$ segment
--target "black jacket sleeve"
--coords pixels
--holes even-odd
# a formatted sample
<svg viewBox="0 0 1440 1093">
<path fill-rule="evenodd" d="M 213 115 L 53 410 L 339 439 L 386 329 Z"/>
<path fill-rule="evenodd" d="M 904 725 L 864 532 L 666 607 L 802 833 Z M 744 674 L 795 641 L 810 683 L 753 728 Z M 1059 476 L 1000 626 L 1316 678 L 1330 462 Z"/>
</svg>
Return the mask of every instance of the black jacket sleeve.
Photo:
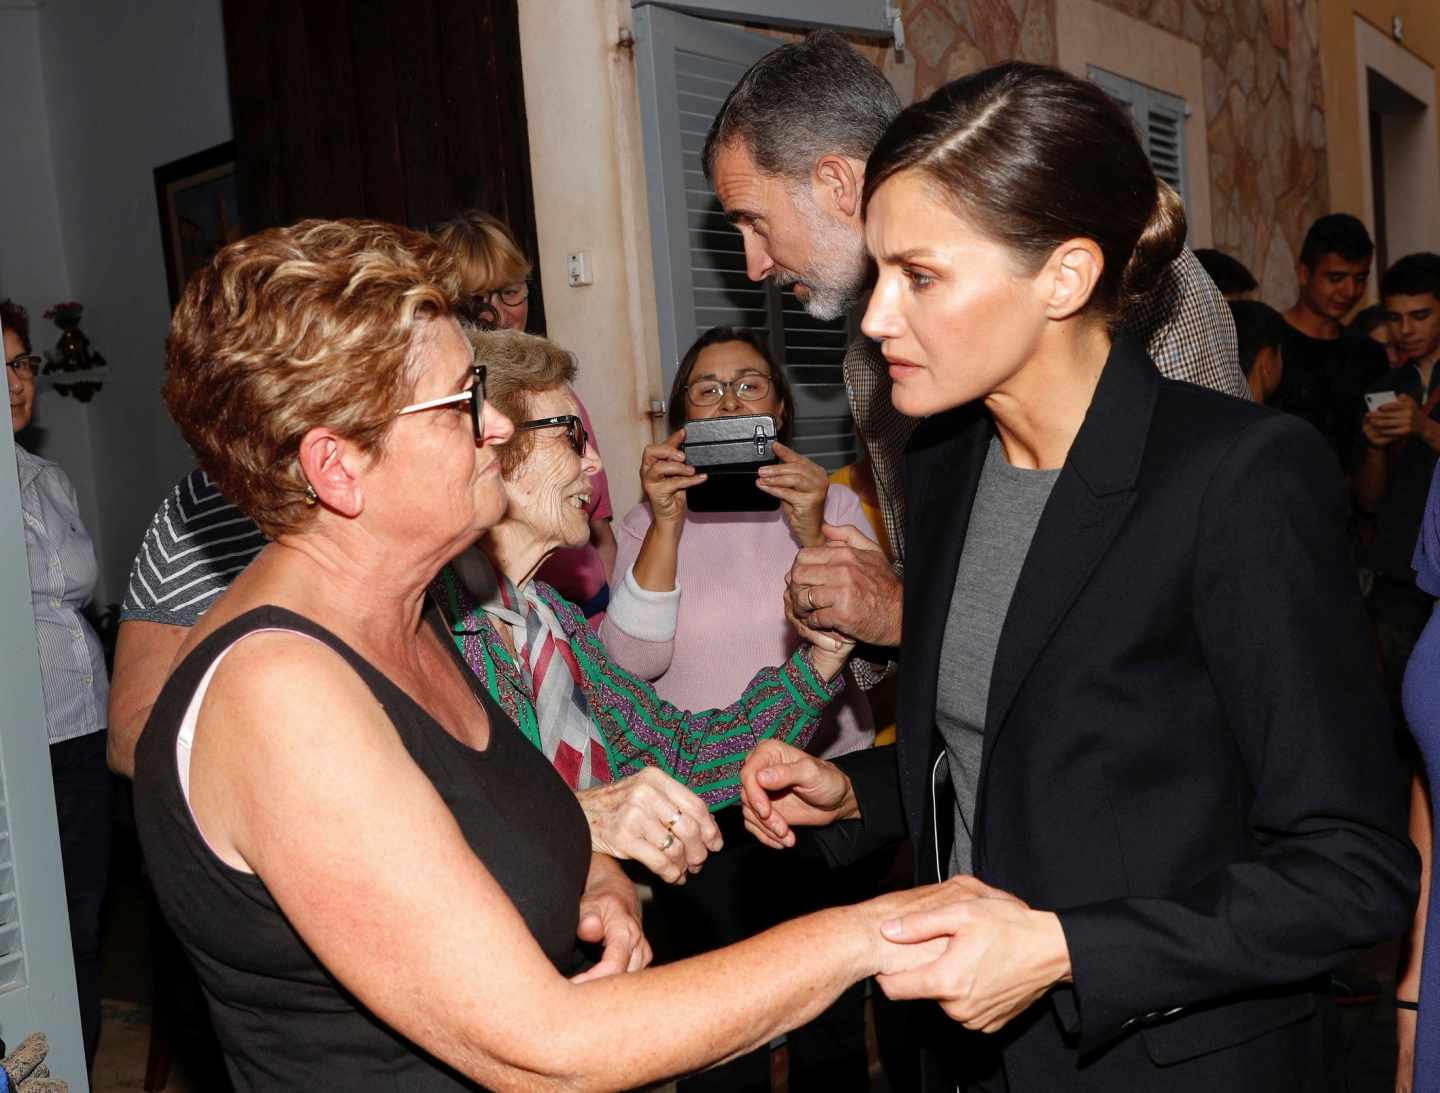
<svg viewBox="0 0 1440 1093">
<path fill-rule="evenodd" d="M 1205 488 L 1194 550 L 1193 607 L 1200 647 L 1254 795 L 1247 821 L 1254 849 L 1249 859 L 1225 865 L 1189 889 L 1151 898 L 1123 898 L 1059 912 L 1071 955 L 1074 983 L 1073 1032 L 1082 1051 L 1102 1045 L 1135 1022 L 1179 1007 L 1323 974 L 1358 949 L 1406 930 L 1416 897 L 1419 860 L 1407 837 L 1404 784 L 1354 572 L 1342 537 L 1345 512 L 1336 462 L 1320 436 L 1296 417 L 1261 417 L 1237 435 Z"/>
<path fill-rule="evenodd" d="M 907 834 L 899 787 L 894 746 L 882 746 L 857 751 L 838 758 L 835 762 L 851 780 L 861 812 L 861 819 L 840 822 L 814 831 L 814 839 L 831 865 L 837 867 L 851 864 L 872 853 L 895 844 Z"/>
</svg>

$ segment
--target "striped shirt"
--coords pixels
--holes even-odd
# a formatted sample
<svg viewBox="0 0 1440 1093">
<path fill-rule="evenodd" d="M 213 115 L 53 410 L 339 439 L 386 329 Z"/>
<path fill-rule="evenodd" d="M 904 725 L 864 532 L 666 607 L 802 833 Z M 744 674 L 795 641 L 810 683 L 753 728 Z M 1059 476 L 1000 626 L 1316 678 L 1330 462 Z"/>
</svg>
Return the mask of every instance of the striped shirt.
<svg viewBox="0 0 1440 1093">
<path fill-rule="evenodd" d="M 193 626 L 204 612 L 269 541 L 254 522 L 226 500 L 205 473 L 197 468 L 184 477 L 165 499 L 149 525 L 133 563 L 121 612 L 121 621 L 140 620 L 187 627 Z"/>
<path fill-rule="evenodd" d="M 106 730 L 109 686 L 102 649 L 97 635 L 80 612 L 92 600 L 98 569 L 92 541 L 80 519 L 76 494 L 68 476 L 57 464 L 29 453 L 17 444 L 15 450 L 34 618 L 49 742 L 54 743 Z"/>
</svg>

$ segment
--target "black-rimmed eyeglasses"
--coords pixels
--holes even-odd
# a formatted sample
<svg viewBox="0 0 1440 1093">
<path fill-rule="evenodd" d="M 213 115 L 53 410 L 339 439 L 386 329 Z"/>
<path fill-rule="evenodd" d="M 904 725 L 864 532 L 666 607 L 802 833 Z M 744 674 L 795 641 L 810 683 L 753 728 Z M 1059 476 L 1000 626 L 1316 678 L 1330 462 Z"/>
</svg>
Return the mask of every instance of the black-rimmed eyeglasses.
<svg viewBox="0 0 1440 1093">
<path fill-rule="evenodd" d="M 584 456 L 588 442 L 588 435 L 580 418 L 575 415 L 562 415 L 518 423 L 515 427 L 516 432 L 535 430 L 563 426 L 566 430 L 566 439 L 573 450 L 580 456 Z"/>
<path fill-rule="evenodd" d="M 418 412 L 468 402 L 475 443 L 479 446 L 482 441 L 486 392 L 486 365 L 475 365 L 470 369 L 473 380 L 472 386 L 461 392 L 406 406 L 397 413 L 396 417 Z"/>
<path fill-rule="evenodd" d="M 530 289 L 528 281 L 521 281 L 500 287 L 487 295 L 492 303 L 497 299 L 506 306 L 516 307 L 528 300 Z"/>
<path fill-rule="evenodd" d="M 41 356 L 34 354 L 21 354 L 10 360 L 6 361 L 6 367 L 12 370 L 18 376 L 24 379 L 32 379 L 36 376 L 43 361 Z"/>
</svg>

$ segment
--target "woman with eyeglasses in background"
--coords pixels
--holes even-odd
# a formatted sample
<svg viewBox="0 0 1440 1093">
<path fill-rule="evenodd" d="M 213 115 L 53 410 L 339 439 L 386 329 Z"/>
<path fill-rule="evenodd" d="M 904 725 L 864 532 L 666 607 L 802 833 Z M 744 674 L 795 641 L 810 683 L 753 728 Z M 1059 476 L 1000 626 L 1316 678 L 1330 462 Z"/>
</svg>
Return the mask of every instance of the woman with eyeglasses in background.
<svg viewBox="0 0 1440 1093">
<path fill-rule="evenodd" d="M 436 239 L 455 255 L 462 293 L 461 312 L 470 314 L 473 325 L 482 326 L 478 313 L 487 306 L 494 314 L 496 328 L 527 331 L 532 267 L 508 227 L 499 218 L 471 209 L 436 230 Z M 591 534 L 587 543 L 557 550 L 544 564 L 539 576 L 581 607 L 592 628 L 599 630 L 610 598 L 610 585 L 616 557 L 616 539 L 612 527 L 613 511 L 605 471 L 595 474 L 586 510 Z M 575 392 L 571 391 L 581 420 L 593 443 L 595 436 L 587 410 Z"/>
<path fill-rule="evenodd" d="M 19 487 L 66 892 L 87 1066 L 93 1065 L 101 1022 L 98 970 L 100 912 L 108 878 L 112 785 L 106 760 L 108 682 L 101 642 L 82 612 L 93 596 L 98 570 L 93 544 L 79 516 L 77 495 L 66 473 L 55 463 L 35 455 L 16 442 L 15 448 Z M 18 435 L 32 420 L 40 357 L 32 352 L 27 312 L 7 299 L 0 304 L 12 431 Z"/>
<path fill-rule="evenodd" d="M 763 342 L 749 330 L 720 326 L 705 333 L 685 352 L 668 401 L 671 437 L 645 449 L 640 477 L 646 498 L 621 520 L 612 606 L 600 634 L 616 663 L 653 682 L 663 699 L 691 709 L 715 705 L 764 665 L 780 662 L 801 644 L 785 615 L 785 579 L 798 548 L 823 544 L 822 524 L 853 527 L 873 541 L 874 533 L 855 491 L 829 482 L 825 469 L 788 446 L 796 421 L 794 399 L 783 369 L 776 367 Z M 677 956 L 727 944 L 802 908 L 845 899 L 849 883 L 821 874 L 810 877 L 791 860 L 770 876 L 771 854 L 741 835 L 738 813 L 718 817 L 728 845 L 685 890 L 656 893 L 662 910 L 675 927 Z M 773 449 L 781 462 L 759 470 L 758 488 L 781 502 L 777 510 L 757 512 L 694 512 L 686 504 L 688 490 L 705 480 L 687 464 L 681 446 L 687 421 L 754 414 L 774 415 L 779 441 Z M 860 993 L 857 988 L 822 1022 L 790 1038 L 792 1088 L 867 1086 Z M 874 726 L 867 698 L 851 680 L 808 747 L 816 754 L 835 757 L 873 744 Z M 768 1061 L 762 1052 L 682 1083 L 683 1089 L 768 1089 Z"/>
</svg>

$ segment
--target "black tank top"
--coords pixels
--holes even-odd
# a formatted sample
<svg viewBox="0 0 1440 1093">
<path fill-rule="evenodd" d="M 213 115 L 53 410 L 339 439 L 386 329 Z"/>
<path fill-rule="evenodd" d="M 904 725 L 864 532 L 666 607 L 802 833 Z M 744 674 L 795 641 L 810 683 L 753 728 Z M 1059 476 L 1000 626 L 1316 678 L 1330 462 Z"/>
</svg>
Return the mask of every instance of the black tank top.
<svg viewBox="0 0 1440 1093">
<path fill-rule="evenodd" d="M 562 974 L 571 975 L 582 966 L 576 943 L 579 899 L 589 870 L 590 842 L 586 822 L 574 794 L 465 667 L 447 637 L 443 641 L 489 716 L 488 748 L 479 752 L 454 739 L 417 704 L 339 638 L 302 616 L 277 607 L 261 607 L 240 616 L 201 642 L 180 664 L 162 690 L 136 749 L 135 819 L 148 869 L 162 909 L 198 971 L 236 1090 L 345 1090 L 426 1091 L 476 1089 L 475 1085 L 379 1022 L 325 970 L 292 928 L 259 877 L 229 868 L 206 846 L 193 821 L 178 781 L 176 743 L 187 707 L 208 667 L 241 636 L 266 628 L 297 631 L 322 641 L 346 660 L 378 699 L 412 758 L 440 793 L 474 852 L 514 903 L 541 947 Z M 385 801 L 355 801 L 379 822 L 385 821 Z M 484 967 L 455 967 L 456 976 L 484 976 Z"/>
</svg>

